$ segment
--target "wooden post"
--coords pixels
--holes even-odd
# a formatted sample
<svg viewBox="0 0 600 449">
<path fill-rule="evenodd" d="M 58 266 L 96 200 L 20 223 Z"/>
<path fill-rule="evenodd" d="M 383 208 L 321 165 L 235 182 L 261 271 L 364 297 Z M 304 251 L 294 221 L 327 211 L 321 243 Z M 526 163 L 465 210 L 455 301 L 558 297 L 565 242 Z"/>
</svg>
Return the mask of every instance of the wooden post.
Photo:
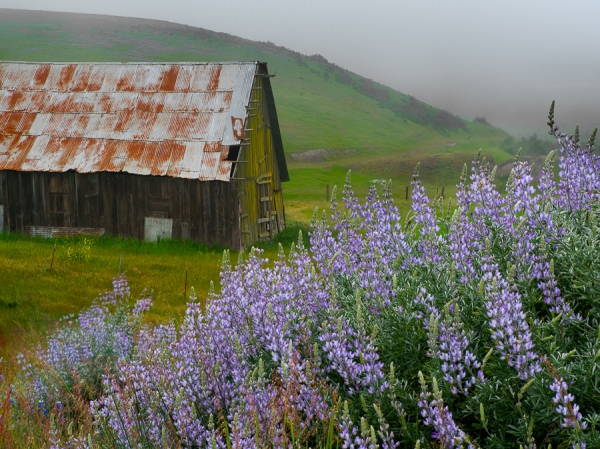
<svg viewBox="0 0 600 449">
<path fill-rule="evenodd" d="M 187 284 L 188 272 L 188 268 L 186 267 L 185 275 L 184 290 L 184 299 L 186 298 L 187 294 Z"/>
<path fill-rule="evenodd" d="M 437 187 L 436 190 L 436 197 L 438 195 L 439 191 L 439 187 Z"/>
<path fill-rule="evenodd" d="M 329 201 L 330 197 L 330 192 L 329 187 L 330 189 L 329 183 L 327 183 L 326 188 L 326 200 Z"/>
<path fill-rule="evenodd" d="M 408 186 L 406 186 L 406 189 L 405 194 L 406 198 L 404 199 L 408 200 Z"/>
<path fill-rule="evenodd" d="M 445 186 L 443 186 L 441 192 L 441 197 L 444 198 L 444 194 Z"/>
<path fill-rule="evenodd" d="M 52 256 L 51 263 L 49 269 L 51 271 L 53 267 L 53 264 L 55 256 L 56 247 L 56 243 L 54 243 L 54 246 Z"/>
<path fill-rule="evenodd" d="M 118 276 L 120 277 L 122 264 L 122 254 L 121 252 L 120 256 L 118 272 Z"/>
</svg>

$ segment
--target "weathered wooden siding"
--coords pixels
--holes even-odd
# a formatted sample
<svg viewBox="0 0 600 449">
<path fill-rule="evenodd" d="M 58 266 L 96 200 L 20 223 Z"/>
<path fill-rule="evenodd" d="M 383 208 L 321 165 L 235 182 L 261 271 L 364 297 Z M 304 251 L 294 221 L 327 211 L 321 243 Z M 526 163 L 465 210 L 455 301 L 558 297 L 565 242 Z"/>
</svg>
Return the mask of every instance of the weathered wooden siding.
<svg viewBox="0 0 600 449">
<path fill-rule="evenodd" d="M 274 148 L 267 102 L 264 92 L 264 77 L 259 73 L 255 78 L 246 124 L 246 131 L 233 178 L 237 181 L 240 201 L 242 243 L 245 248 L 257 240 L 267 240 L 285 228 L 285 219 L 282 190 L 278 163 Z"/>
<path fill-rule="evenodd" d="M 234 182 L 205 181 L 152 176 L 144 176 L 119 173 L 94 173 L 82 174 L 71 171 L 63 173 L 0 171 L 0 204 L 4 205 L 4 226 L 11 232 L 25 233 L 25 226 L 54 226 L 104 228 L 107 234 L 118 236 L 143 239 L 145 217 L 165 218 L 172 219 L 172 235 L 174 239 L 188 238 L 201 243 L 216 244 L 234 249 L 240 248 L 238 191 Z"/>
</svg>

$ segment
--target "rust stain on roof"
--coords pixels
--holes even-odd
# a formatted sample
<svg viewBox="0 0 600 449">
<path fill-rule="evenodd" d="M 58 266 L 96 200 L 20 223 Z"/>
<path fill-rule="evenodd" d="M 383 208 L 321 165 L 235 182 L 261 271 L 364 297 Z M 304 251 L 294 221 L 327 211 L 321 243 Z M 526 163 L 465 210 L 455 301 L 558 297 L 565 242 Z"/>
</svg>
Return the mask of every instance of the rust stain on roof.
<svg viewBox="0 0 600 449">
<path fill-rule="evenodd" d="M 46 101 L 47 101 L 48 93 L 44 91 L 40 91 L 31 93 L 31 98 L 28 107 L 28 112 L 41 112 L 44 106 Z"/>
<path fill-rule="evenodd" d="M 244 122 L 242 118 L 237 118 L 232 116 L 231 118 L 232 126 L 233 133 L 236 140 L 243 140 L 244 138 Z"/>
<path fill-rule="evenodd" d="M 48 77 L 50 70 L 50 66 L 48 65 L 42 65 L 37 69 L 32 82 L 32 87 L 35 88 L 42 88 L 44 85 Z"/>
<path fill-rule="evenodd" d="M 86 90 L 88 86 L 89 80 L 93 69 L 93 65 L 80 65 L 70 90 L 74 92 L 82 92 Z"/>
<path fill-rule="evenodd" d="M 170 67 L 164 72 L 160 89 L 162 91 L 173 92 L 177 79 L 179 71 L 179 66 L 174 65 Z"/>
<path fill-rule="evenodd" d="M 124 66 L 117 81 L 116 88 L 117 91 L 133 92 L 135 89 L 133 82 L 137 68 L 137 66 Z"/>
<path fill-rule="evenodd" d="M 26 159 L 30 150 L 34 143 L 36 138 L 32 136 L 24 136 L 26 137 L 21 137 L 17 143 L 11 147 L 10 152 L 3 168 L 7 170 L 19 170 L 23 163 Z"/>
<path fill-rule="evenodd" d="M 56 88 L 61 91 L 67 89 L 77 69 L 77 65 L 71 64 L 66 66 L 61 70 L 59 79 Z"/>
<path fill-rule="evenodd" d="M 11 91 L 13 92 L 8 92 L 4 101 L 7 104 L 3 105 L 9 110 L 16 111 L 23 111 L 23 104 L 26 96 L 23 92 L 17 91 Z"/>
<path fill-rule="evenodd" d="M 18 125 L 17 128 L 17 133 L 26 134 L 30 129 L 37 115 L 38 114 L 32 113 L 23 113 L 21 120 Z"/>
<path fill-rule="evenodd" d="M 75 157 L 76 153 L 81 146 L 83 139 L 79 138 L 70 138 L 68 139 L 64 139 L 62 147 L 63 151 L 58 154 L 59 157 L 56 159 L 53 165 L 54 171 L 64 171 L 64 168 L 71 158 Z"/>
<path fill-rule="evenodd" d="M 211 143 L 206 143 L 204 149 L 205 152 L 221 152 L 221 146 L 220 142 L 209 142 Z"/>
<path fill-rule="evenodd" d="M 236 116 L 243 123 L 257 63 L 145 64 L 140 63 L 70 64 L 0 62 L 0 170 L 57 171 L 75 170 L 82 173 L 104 171 L 228 181 L 232 163 L 227 158 L 229 143 L 223 146 L 222 141 L 234 142 L 242 137 L 231 120 Z"/>
<path fill-rule="evenodd" d="M 219 85 L 219 77 L 221 73 L 222 67 L 221 65 L 214 67 L 211 72 L 210 79 L 210 80 L 207 87 L 207 91 L 213 91 L 217 89 Z"/>
<path fill-rule="evenodd" d="M 4 132 L 7 134 L 17 134 L 17 132 L 18 126 L 20 122 L 24 115 L 24 113 L 18 112 L 13 112 L 4 126 Z"/>
</svg>

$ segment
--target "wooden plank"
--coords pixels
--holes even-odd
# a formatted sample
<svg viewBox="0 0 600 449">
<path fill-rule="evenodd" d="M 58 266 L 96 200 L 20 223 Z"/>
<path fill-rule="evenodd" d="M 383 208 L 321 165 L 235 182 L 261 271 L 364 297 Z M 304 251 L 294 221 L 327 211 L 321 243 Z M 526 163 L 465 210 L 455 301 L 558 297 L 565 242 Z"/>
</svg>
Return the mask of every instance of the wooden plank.
<svg viewBox="0 0 600 449">
<path fill-rule="evenodd" d="M 129 186 L 130 185 L 128 200 L 128 221 L 127 225 L 128 233 L 128 237 L 133 238 L 137 236 L 136 232 L 134 208 L 134 196 L 131 192 L 133 191 L 134 179 L 130 178 Z"/>
<path fill-rule="evenodd" d="M 158 177 L 152 177 L 149 182 L 148 185 L 147 197 L 150 198 L 155 198 L 162 199 L 162 187 L 160 183 L 160 178 Z"/>
<path fill-rule="evenodd" d="M 202 241 L 207 244 L 211 244 L 212 240 L 212 228 L 214 224 L 211 221 L 212 216 L 211 212 L 210 192 L 209 188 L 210 182 L 202 182 L 200 191 L 201 190 L 202 195 L 201 198 L 201 206 L 203 223 L 203 232 Z"/>
<path fill-rule="evenodd" d="M 190 215 L 188 219 L 190 230 L 190 239 L 196 242 L 200 242 L 199 235 L 199 229 L 197 217 L 197 213 L 198 213 L 196 205 L 197 205 L 197 186 L 198 180 L 189 180 L 189 189 L 188 187 L 189 194 L 188 201 L 189 199 Z"/>
<path fill-rule="evenodd" d="M 152 180 L 152 177 L 144 176 L 142 184 L 143 187 L 141 192 L 143 203 L 143 213 L 140 218 L 140 219 L 145 221 L 145 217 L 149 215 L 149 206 L 150 184 Z M 143 236 L 144 223 L 140 226 L 142 227 L 142 240 Z"/>
<path fill-rule="evenodd" d="M 43 212 L 41 219 L 41 223 L 49 223 L 50 220 L 49 213 L 50 215 L 49 197 L 48 198 L 49 192 L 49 178 L 47 173 L 41 173 L 40 176 L 40 197 L 41 209 Z"/>
<path fill-rule="evenodd" d="M 62 193 L 62 184 L 59 173 L 51 173 L 49 176 L 50 180 L 49 187 L 49 192 L 52 193 Z"/>
<path fill-rule="evenodd" d="M 186 179 L 182 180 L 181 195 L 181 219 L 186 222 L 189 222 L 191 218 L 190 201 L 190 196 L 191 190 L 192 180 Z"/>
<path fill-rule="evenodd" d="M 180 223 L 182 214 L 181 205 L 181 201 L 183 185 L 183 179 L 169 178 L 169 187 L 168 191 L 170 196 L 169 197 L 169 211 L 170 217 L 177 221 L 176 228 L 177 228 L 177 232 L 174 231 L 173 238 L 180 238 Z"/>
<path fill-rule="evenodd" d="M 150 198 L 148 201 L 148 211 L 150 216 L 153 213 L 159 213 L 169 215 L 170 203 L 168 199 L 160 199 Z"/>
<path fill-rule="evenodd" d="M 80 201 L 79 202 L 80 192 L 78 183 L 79 179 L 79 174 L 73 171 L 70 175 L 70 181 L 72 184 L 71 190 L 72 194 L 73 206 L 73 210 L 74 212 L 72 216 L 73 224 L 74 226 L 79 227 L 80 225 L 79 221 Z"/>
<path fill-rule="evenodd" d="M 37 226 L 26 226 L 26 236 L 40 236 L 45 238 L 73 236 L 80 235 L 88 235 L 99 236 L 105 234 L 105 230 L 101 228 L 67 227 Z"/>
<path fill-rule="evenodd" d="M 127 212 L 128 209 L 127 204 L 127 200 L 124 183 L 124 180 L 122 176 L 117 175 L 115 176 L 116 182 L 116 192 L 114 192 L 114 196 L 116 203 L 116 209 L 117 213 L 116 217 L 117 229 L 117 235 L 122 236 L 126 236 Z"/>
<path fill-rule="evenodd" d="M 181 221 L 180 224 L 180 229 L 179 236 L 180 234 L 180 239 L 184 241 L 190 239 L 190 227 L 188 222 Z"/>
<path fill-rule="evenodd" d="M 29 224 L 35 225 L 40 223 L 40 214 L 41 216 L 40 204 L 39 204 L 41 200 L 40 195 L 40 191 L 39 187 L 40 181 L 39 173 L 30 173 L 30 179 L 32 195 L 30 199 L 31 203 L 31 213 L 30 220 Z"/>
<path fill-rule="evenodd" d="M 101 173 L 99 177 L 99 197 L 98 201 L 100 222 L 107 231 L 108 234 L 115 235 L 116 233 L 116 228 L 113 216 L 113 212 L 115 209 L 115 205 L 113 199 L 114 194 L 113 191 L 113 180 L 111 174 L 107 173 Z"/>
<path fill-rule="evenodd" d="M 99 225 L 103 222 L 100 217 L 100 210 L 99 203 L 102 197 L 98 194 L 89 196 L 86 195 L 84 196 L 86 204 L 85 209 L 87 217 L 84 221 L 87 226 Z M 91 190 L 99 187 L 98 185 L 99 181 L 97 175 L 94 181 L 93 177 L 89 185 L 88 183 L 88 187 Z M 91 180 L 88 177 L 88 182 Z"/>
<path fill-rule="evenodd" d="M 0 198 L 5 208 L 4 226 L 9 234 L 11 230 L 10 214 L 8 213 L 9 209 L 9 196 L 7 188 L 7 179 L 8 177 L 6 172 L 2 171 L 0 174 Z"/>
<path fill-rule="evenodd" d="M 146 177 L 140 176 L 136 176 L 136 190 L 134 193 L 134 202 L 135 200 L 134 209 L 135 218 L 134 223 L 135 225 L 134 234 L 139 240 L 143 240 L 145 214 L 144 213 L 145 202 L 143 196 L 144 186 L 144 182 Z"/>
</svg>

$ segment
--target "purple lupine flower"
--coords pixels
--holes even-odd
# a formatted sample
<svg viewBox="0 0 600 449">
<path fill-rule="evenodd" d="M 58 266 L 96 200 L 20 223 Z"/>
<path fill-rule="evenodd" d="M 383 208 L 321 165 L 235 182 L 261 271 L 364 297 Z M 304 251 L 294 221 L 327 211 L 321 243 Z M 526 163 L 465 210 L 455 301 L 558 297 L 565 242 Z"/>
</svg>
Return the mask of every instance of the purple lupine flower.
<svg viewBox="0 0 600 449">
<path fill-rule="evenodd" d="M 430 317 L 433 317 L 437 322 L 441 318 L 441 314 L 437 308 L 434 303 L 434 296 L 428 293 L 425 288 L 420 288 L 419 292 L 416 297 L 414 301 L 416 305 L 420 305 L 424 307 L 426 311 L 418 310 L 417 315 L 416 315 L 418 319 L 422 319 L 424 321 L 425 329 L 429 329 L 430 321 Z"/>
<path fill-rule="evenodd" d="M 492 331 L 492 337 L 496 343 L 496 347 L 500 352 L 502 359 L 507 360 L 508 365 L 514 368 L 518 372 L 521 379 L 525 380 L 541 371 L 539 359 L 534 350 L 531 334 L 521 300 L 521 296 L 516 289 L 503 278 L 488 251 L 487 255 L 482 256 L 482 280 L 486 282 L 485 287 L 487 299 L 486 303 L 487 315 L 489 319 L 489 325 Z"/>
<path fill-rule="evenodd" d="M 393 205 L 390 183 L 381 181 L 381 196 L 375 186 L 371 186 L 367 200 L 364 204 L 360 204 L 352 191 L 349 182 L 349 172 L 343 194 L 346 212 L 343 214 L 338 210 L 335 196 L 336 188 L 332 193 L 332 215 L 334 235 L 327 225 L 324 214 L 320 222 L 314 215 L 311 227 L 311 235 L 312 250 L 317 269 L 325 278 L 336 277 L 345 279 L 354 289 L 361 289 L 367 300 L 372 302 L 371 308 L 379 310 L 387 306 L 395 293 L 393 287 L 394 265 L 404 267 L 415 259 L 410 255 L 411 249 L 406 240 L 400 224 L 400 217 L 397 207 Z"/>
<path fill-rule="evenodd" d="M 130 288 L 126 279 L 125 275 L 121 275 L 112 279 L 113 289 L 115 296 L 121 298 L 130 296 Z"/>
<path fill-rule="evenodd" d="M 548 155 L 545 161 L 538 184 L 538 190 L 539 192 L 535 209 L 537 222 L 539 227 L 544 230 L 548 237 L 557 235 L 557 233 L 552 218 L 551 208 L 555 200 L 556 184 L 554 180 L 554 168 L 556 155 L 556 151 L 552 151 Z"/>
<path fill-rule="evenodd" d="M 456 270 L 461 273 L 460 280 L 461 283 L 466 283 L 470 280 L 475 278 L 476 272 L 473 261 L 479 251 L 483 249 L 481 242 L 477 242 L 473 237 L 477 234 L 474 224 L 470 218 L 471 215 L 469 194 L 467 190 L 467 167 L 465 163 L 456 192 L 457 203 L 457 207 L 451 219 L 449 231 L 447 238 L 447 247 L 448 253 L 452 255 Z"/>
<path fill-rule="evenodd" d="M 422 255 L 422 263 L 439 264 L 441 261 L 440 250 L 442 239 L 438 234 L 440 229 L 437 223 L 436 215 L 434 210 L 429 204 L 429 200 L 419 179 L 419 164 L 416 165 L 411 184 L 413 188 L 411 195 L 411 208 L 413 212 L 413 219 L 419 233 L 419 239 L 418 248 Z"/>
<path fill-rule="evenodd" d="M 562 134 L 557 136 L 559 147 L 558 151 L 559 157 L 559 182 L 557 188 L 557 204 L 562 208 L 573 211 L 591 209 L 592 205 L 597 203 L 600 196 L 600 157 L 593 153 L 594 147 L 582 147 L 568 136 Z"/>
<path fill-rule="evenodd" d="M 469 342 L 461 323 L 459 319 L 455 314 L 457 308 L 457 304 L 452 304 L 444 315 L 444 319 L 439 324 L 439 351 L 438 358 L 442 361 L 441 369 L 444 374 L 443 379 L 450 384 L 451 393 L 456 394 L 460 392 L 468 396 L 470 388 L 476 383 L 477 379 L 483 382 L 485 381 L 483 373 L 480 369 L 481 365 L 475 354 L 468 350 Z"/>
<path fill-rule="evenodd" d="M 76 381 L 84 380 L 84 387 L 90 389 L 84 393 L 93 398 L 101 393 L 98 389 L 102 373 L 106 371 L 115 372 L 117 361 L 132 359 L 135 347 L 134 334 L 140 326 L 139 316 L 150 304 L 150 298 L 141 299 L 143 307 L 139 307 L 133 316 L 119 312 L 125 310 L 129 296 L 129 288 L 125 277 L 121 277 L 113 279 L 113 290 L 99 296 L 89 308 L 83 310 L 78 317 L 69 317 L 63 321 L 65 325 L 48 338 L 47 347 L 38 349 L 37 356 L 41 366 L 35 366 L 30 363 L 24 364 L 23 368 L 32 382 L 30 391 L 34 399 L 49 403 L 63 400 L 61 388 L 65 388 L 68 392 Z"/>
<path fill-rule="evenodd" d="M 580 321 L 583 318 L 577 314 L 573 315 L 569 305 L 562 296 L 561 292 L 558 286 L 554 272 L 554 264 L 553 260 L 548 261 L 544 250 L 535 264 L 533 274 L 534 278 L 538 280 L 537 286 L 542 292 L 544 303 L 548 305 L 550 312 L 556 315 L 561 314 L 567 319 Z"/>
<path fill-rule="evenodd" d="M 425 328 L 429 333 L 429 344 L 430 350 L 428 355 L 433 358 L 438 358 L 441 362 L 441 369 L 444 374 L 443 379 L 450 384 L 452 394 L 462 393 L 468 395 L 470 389 L 478 380 L 485 382 L 483 372 L 479 369 L 481 365 L 476 356 L 468 350 L 469 342 L 458 316 L 458 307 L 456 303 L 450 304 L 442 314 L 434 304 L 434 299 L 432 295 L 427 293 L 425 289 L 421 289 L 415 300 L 415 304 L 424 306 L 427 312 L 418 311 L 417 317 L 423 320 Z"/>
<path fill-rule="evenodd" d="M 444 403 L 436 382 L 434 377 L 433 384 L 434 393 L 430 392 L 424 378 L 423 374 L 419 370 L 419 380 L 421 384 L 422 390 L 418 404 L 424 425 L 433 426 L 432 438 L 438 440 L 445 449 L 461 449 L 467 441 L 466 435 L 456 424 L 453 419 L 452 414 Z M 468 443 L 469 448 L 472 448 L 472 444 Z"/>
<path fill-rule="evenodd" d="M 472 215 L 478 235 L 475 237 L 486 239 L 489 235 L 489 226 L 498 223 L 505 209 L 505 204 L 504 200 L 500 194 L 495 188 L 493 175 L 489 168 L 489 164 L 485 163 L 485 159 L 480 159 L 480 152 L 473 161 L 470 178 L 471 182 L 467 190 L 466 197 L 463 201 L 468 204 L 473 206 Z"/>
<path fill-rule="evenodd" d="M 573 402 L 575 398 L 572 394 L 568 392 L 568 388 L 567 384 L 562 377 L 554 377 L 552 385 L 548 386 L 555 394 L 552 400 L 556 406 L 556 411 L 564 417 L 560 427 L 572 427 L 585 429 L 587 427 L 587 423 L 582 421 L 582 416 L 579 410 L 579 406 Z"/>
<path fill-rule="evenodd" d="M 518 153 L 507 186 L 505 210 L 502 217 L 503 226 L 507 233 L 511 243 L 512 249 L 510 257 L 512 265 L 516 268 L 516 274 L 519 279 L 527 277 L 532 266 L 535 262 L 536 236 L 535 227 L 538 225 L 535 212 L 538 206 L 538 197 L 532 183 L 533 179 L 532 168 L 527 162 L 520 162 Z"/>
<path fill-rule="evenodd" d="M 336 321 L 332 310 L 331 318 L 322 324 L 319 337 L 328 361 L 326 370 L 335 372 L 340 375 L 348 388 L 348 392 L 352 394 L 364 388 L 371 394 L 384 391 L 388 385 L 383 372 L 383 364 L 380 360 L 370 336 L 366 335 L 363 329 L 360 325 L 358 331 L 353 328 L 340 316 Z"/>
</svg>

